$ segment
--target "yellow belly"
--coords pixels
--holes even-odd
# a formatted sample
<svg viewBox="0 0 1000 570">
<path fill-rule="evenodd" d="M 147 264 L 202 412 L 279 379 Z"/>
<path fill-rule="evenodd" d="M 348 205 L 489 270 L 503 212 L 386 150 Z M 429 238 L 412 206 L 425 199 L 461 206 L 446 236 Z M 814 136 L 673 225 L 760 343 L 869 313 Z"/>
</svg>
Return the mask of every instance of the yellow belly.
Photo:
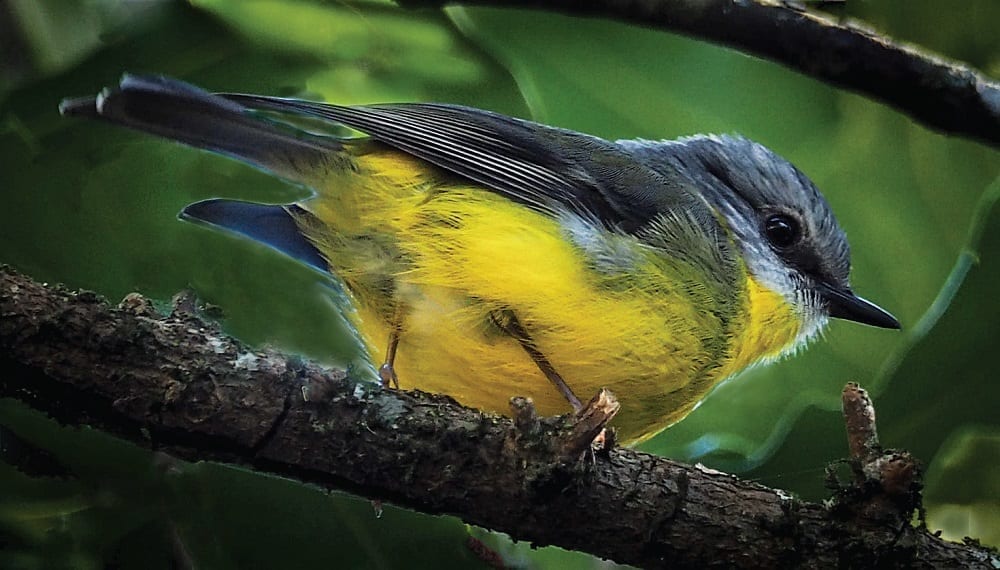
<svg viewBox="0 0 1000 570">
<path fill-rule="evenodd" d="M 794 343 L 799 331 L 797 316 L 780 296 L 762 287 L 744 273 L 745 287 L 735 299 L 712 299 L 712 292 L 691 285 L 699 279 L 682 265 L 657 260 L 654 252 L 636 247 L 635 269 L 622 276 L 597 271 L 555 220 L 488 191 L 458 181 L 442 184 L 439 173 L 402 153 L 382 150 L 356 157 L 356 168 L 324 178 L 318 197 L 304 204 L 323 224 L 304 229 L 354 295 L 358 309 L 352 318 L 375 365 L 384 360 L 391 328 L 398 325 L 400 332 L 395 367 L 401 387 L 448 394 L 468 406 L 505 413 L 512 395 L 530 396 L 542 414 L 569 412 L 569 406 L 517 341 L 495 325 L 495 314 L 514 314 L 577 396 L 586 401 L 603 386 L 612 390 L 623 405 L 616 421 L 623 441 L 640 441 L 686 416 L 715 384 L 761 358 L 775 356 Z M 739 307 L 736 318 L 723 322 L 711 309 L 720 301 Z"/>
</svg>

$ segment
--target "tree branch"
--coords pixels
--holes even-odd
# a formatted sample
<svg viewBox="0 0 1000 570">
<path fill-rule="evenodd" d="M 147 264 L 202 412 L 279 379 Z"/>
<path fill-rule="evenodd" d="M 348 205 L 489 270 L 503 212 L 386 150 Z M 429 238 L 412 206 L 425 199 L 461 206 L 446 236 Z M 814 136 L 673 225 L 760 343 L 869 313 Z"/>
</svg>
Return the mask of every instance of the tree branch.
<svg viewBox="0 0 1000 570">
<path fill-rule="evenodd" d="M 692 467 L 628 449 L 606 449 L 581 455 L 579 439 L 584 432 L 591 438 L 618 408 L 608 393 L 594 399 L 584 418 L 538 418 L 526 399 L 515 399 L 515 421 L 465 408 L 444 396 L 382 389 L 271 350 L 251 350 L 191 313 L 189 301 L 179 301 L 170 317 L 157 314 L 146 300 L 134 293 L 113 309 L 94 294 L 42 286 L 8 268 L 0 268 L 0 367 L 0 396 L 17 398 L 67 424 L 89 424 L 144 446 L 191 460 L 223 461 L 392 502 L 430 513 L 444 513 L 542 545 L 553 544 L 644 567 L 818 567 L 883 565 L 887 567 L 985 567 L 1000 561 L 985 549 L 945 542 L 909 523 L 920 494 L 908 494 L 915 484 L 888 496 L 877 477 L 842 489 L 832 507 L 798 501 L 787 494 L 698 466 Z M 882 456 L 874 452 L 862 459 L 867 465 Z"/>
<path fill-rule="evenodd" d="M 450 4 L 536 8 L 580 16 L 596 16 L 683 34 L 717 43 L 785 65 L 804 74 L 886 103 L 930 128 L 946 133 L 980 140 L 994 146 L 1000 146 L 1000 85 L 964 64 L 949 61 L 894 42 L 855 22 L 837 23 L 795 3 L 772 0 L 520 0 L 501 2 L 494 0 L 399 0 L 407 7 L 438 7 Z"/>
</svg>

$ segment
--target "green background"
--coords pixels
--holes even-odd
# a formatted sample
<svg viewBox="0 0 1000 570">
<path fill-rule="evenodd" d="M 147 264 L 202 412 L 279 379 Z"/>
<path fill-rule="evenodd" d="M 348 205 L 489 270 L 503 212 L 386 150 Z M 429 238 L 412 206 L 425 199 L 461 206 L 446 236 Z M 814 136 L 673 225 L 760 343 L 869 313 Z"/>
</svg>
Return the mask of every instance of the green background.
<svg viewBox="0 0 1000 570">
<path fill-rule="evenodd" d="M 213 90 L 254 92 L 342 102 L 435 101 L 469 104 L 611 138 L 668 138 L 702 132 L 739 133 L 765 144 L 800 167 L 824 190 L 852 243 L 855 290 L 896 313 L 905 327 L 898 333 L 835 321 L 821 341 L 793 358 L 749 372 L 719 387 L 692 416 L 643 446 L 651 452 L 724 469 L 819 501 L 825 465 L 846 454 L 838 394 L 846 381 L 859 381 L 874 394 L 883 444 L 909 449 L 927 464 L 928 524 L 956 540 L 967 534 L 1000 545 L 1000 385 L 993 374 L 1000 331 L 1000 210 L 991 207 L 1000 192 L 1000 154 L 985 145 L 935 134 L 882 105 L 739 53 L 678 36 L 597 20 L 501 9 L 401 10 L 390 4 L 267 0 L 208 0 L 148 2 L 11 0 L 0 18 L 0 260 L 42 281 L 92 289 L 115 301 L 133 290 L 162 301 L 187 285 L 223 310 L 225 330 L 252 344 L 271 344 L 337 366 L 356 359 L 355 341 L 343 332 L 340 299 L 332 299 L 315 274 L 263 247 L 176 220 L 183 205 L 213 196 L 286 203 L 307 193 L 229 160 L 107 126 L 60 118 L 55 108 L 62 97 L 94 94 L 126 72 L 170 74 Z M 448 519 L 386 507 L 379 517 L 370 502 L 220 465 L 173 463 L 93 431 L 62 429 L 13 401 L 0 402 L 0 567 L 167 567 L 183 552 L 204 568 L 350 567 L 363 568 L 470 566 L 480 564 L 464 545 L 469 532 L 488 541 L 515 566 L 544 567 L 601 565 L 597 560 L 552 548 L 533 550 Z M 1000 2 L 973 0 L 952 11 L 933 1 L 850 2 L 836 14 L 857 17 L 893 37 L 924 46 L 1000 77 Z M 69 471 L 61 477 L 30 476 L 7 463 L 18 447 L 38 446 Z"/>
</svg>

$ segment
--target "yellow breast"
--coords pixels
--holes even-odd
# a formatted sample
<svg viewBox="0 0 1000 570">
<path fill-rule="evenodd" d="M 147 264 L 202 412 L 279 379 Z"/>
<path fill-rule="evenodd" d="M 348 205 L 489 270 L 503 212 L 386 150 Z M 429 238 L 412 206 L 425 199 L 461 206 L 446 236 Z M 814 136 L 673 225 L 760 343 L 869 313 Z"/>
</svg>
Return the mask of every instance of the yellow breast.
<svg viewBox="0 0 1000 570">
<path fill-rule="evenodd" d="M 635 268 L 626 275 L 609 275 L 595 270 L 556 220 L 464 182 L 442 183 L 443 175 L 403 153 L 382 151 L 359 155 L 355 168 L 325 178 L 319 196 L 305 205 L 323 222 L 321 227 L 304 228 L 357 299 L 354 322 L 375 365 L 384 361 L 391 326 L 399 322 L 400 340 L 395 366 L 402 387 L 449 394 L 466 405 L 504 413 L 512 395 L 531 396 L 542 414 L 566 413 L 570 408 L 517 341 L 502 332 L 495 324 L 497 314 L 513 313 L 577 395 L 585 401 L 603 386 L 615 392 L 624 407 L 616 420 L 623 441 L 641 440 L 686 416 L 714 385 L 762 358 L 776 356 L 796 341 L 799 320 L 784 299 L 744 274 L 745 286 L 735 299 L 714 299 L 698 285 L 698 275 L 678 264 L 663 264 L 652 252 L 637 248 Z M 740 308 L 733 319 L 721 320 L 710 304 L 721 301 Z"/>
</svg>

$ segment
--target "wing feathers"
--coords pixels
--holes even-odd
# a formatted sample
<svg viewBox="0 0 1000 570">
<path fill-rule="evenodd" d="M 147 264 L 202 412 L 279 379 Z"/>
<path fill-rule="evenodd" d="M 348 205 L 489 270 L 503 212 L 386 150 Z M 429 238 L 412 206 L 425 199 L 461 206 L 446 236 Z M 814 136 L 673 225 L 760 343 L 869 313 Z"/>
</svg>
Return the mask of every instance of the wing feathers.
<svg viewBox="0 0 1000 570">
<path fill-rule="evenodd" d="M 548 213 L 554 213 L 566 209 L 595 216 L 586 203 L 600 196 L 594 187 L 598 183 L 586 175 L 569 178 L 564 173 L 586 172 L 562 153 L 567 149 L 558 145 L 546 145 L 540 138 L 548 134 L 563 131 L 497 115 L 476 109 L 447 105 L 422 104 L 378 105 L 349 107 L 251 95 L 225 94 L 226 98 L 259 110 L 299 113 L 337 122 L 363 132 L 374 138 L 459 175 L 483 184 L 515 200 Z M 600 140 L 573 133 L 589 142 Z"/>
<path fill-rule="evenodd" d="M 668 185 L 662 173 L 642 162 L 627 147 L 594 137 L 471 108 L 442 104 L 387 104 L 350 107 L 263 96 L 235 94 L 212 94 L 172 78 L 126 75 L 117 89 L 107 90 L 101 97 L 64 101 L 63 113 L 97 117 L 236 157 L 294 180 L 301 180 L 314 164 L 322 163 L 342 149 L 337 138 L 297 132 L 293 127 L 254 114 L 261 111 L 313 117 L 349 126 L 376 139 L 548 215 L 577 214 L 608 228 L 635 233 L 661 213 L 680 207 L 699 207 L 699 201 L 682 188 L 687 182 L 675 180 Z"/>
</svg>

